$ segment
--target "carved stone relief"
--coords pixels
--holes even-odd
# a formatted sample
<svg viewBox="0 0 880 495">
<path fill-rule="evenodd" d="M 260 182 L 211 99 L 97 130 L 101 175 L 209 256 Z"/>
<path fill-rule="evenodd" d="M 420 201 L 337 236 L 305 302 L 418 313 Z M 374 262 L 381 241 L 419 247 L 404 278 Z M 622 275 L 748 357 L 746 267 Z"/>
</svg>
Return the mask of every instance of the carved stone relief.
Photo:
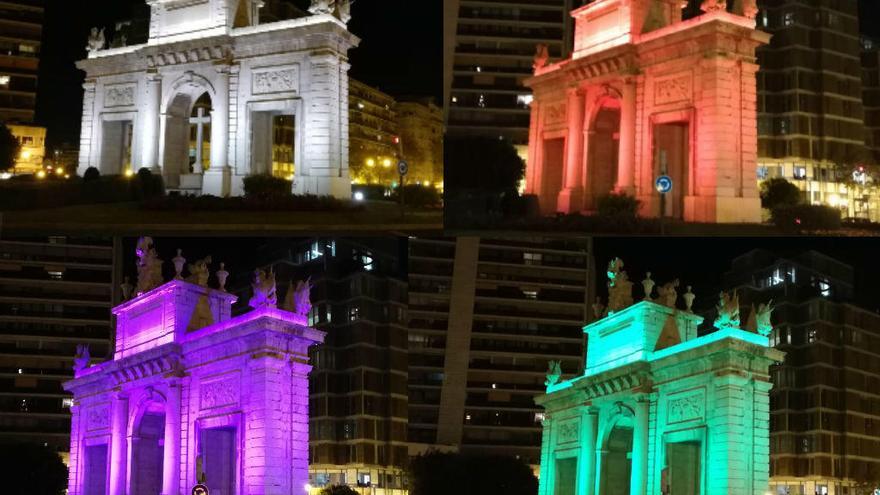
<svg viewBox="0 0 880 495">
<path fill-rule="evenodd" d="M 661 104 L 672 103 L 687 100 L 691 98 L 691 79 L 690 75 L 681 75 L 673 77 L 659 80 L 655 82 L 655 104 Z"/>
<path fill-rule="evenodd" d="M 704 415 L 704 410 L 705 398 L 703 392 L 697 392 L 669 399 L 667 405 L 667 423 L 670 424 L 683 422 L 698 419 L 702 419 Z"/>
<path fill-rule="evenodd" d="M 202 410 L 238 404 L 239 400 L 239 387 L 237 378 L 228 378 L 200 384 L 200 407 Z"/>
<path fill-rule="evenodd" d="M 104 101 L 107 108 L 113 107 L 130 106 L 134 105 L 135 101 L 135 84 L 120 84 L 118 85 L 108 86 L 105 92 Z"/>
<path fill-rule="evenodd" d="M 295 93 L 299 88 L 299 75 L 296 67 L 285 67 L 287 68 L 264 69 L 253 72 L 253 94 L 263 94 L 294 91 Z"/>
<path fill-rule="evenodd" d="M 569 443 L 578 441 L 579 437 L 579 429 L 580 423 L 578 419 L 573 419 L 560 423 L 557 439 L 557 444 Z"/>
<path fill-rule="evenodd" d="M 102 404 L 89 408 L 86 418 L 86 427 L 87 431 L 106 429 L 110 427 L 110 404 Z"/>
</svg>

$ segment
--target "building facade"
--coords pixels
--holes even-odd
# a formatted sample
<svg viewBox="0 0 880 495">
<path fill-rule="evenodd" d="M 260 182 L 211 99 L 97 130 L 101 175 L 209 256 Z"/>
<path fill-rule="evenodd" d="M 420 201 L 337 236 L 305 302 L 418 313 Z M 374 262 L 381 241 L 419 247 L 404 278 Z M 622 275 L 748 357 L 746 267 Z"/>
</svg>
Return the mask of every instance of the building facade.
<svg viewBox="0 0 880 495">
<path fill-rule="evenodd" d="M 7 0 L 0 3 L 0 33 L 3 33 L 0 42 L 0 122 L 32 123 L 34 119 L 38 78 L 38 71 L 44 11 L 44 2 L 40 0 Z"/>
<path fill-rule="evenodd" d="M 866 37 L 862 37 L 862 80 L 863 102 L 865 117 L 865 144 L 868 149 L 868 161 L 876 165 L 880 164 L 880 41 Z"/>
<path fill-rule="evenodd" d="M 151 2 L 150 38 L 143 44 L 106 48 L 103 35 L 95 30 L 89 39 L 89 57 L 77 64 L 86 74 L 79 166 L 80 176 L 90 166 L 110 175 L 146 168 L 162 174 L 168 189 L 221 196 L 242 195 L 245 176 L 273 173 L 275 125 L 286 116 L 294 121 L 293 158 L 294 169 L 293 193 L 351 198 L 351 185 L 348 170 L 348 50 L 360 42 L 345 27 L 350 16 L 315 1 L 312 16 L 261 24 L 259 14 L 262 3 L 254 1 L 212 0 L 195 4 L 173 5 Z M 210 120 L 210 135 L 198 140 L 195 161 L 191 152 L 191 125 Z M 209 157 L 200 151 L 203 140 L 210 143 Z M 210 112 L 197 112 L 198 102 L 204 101 Z"/>
<path fill-rule="evenodd" d="M 97 363 L 111 356 L 111 307 L 119 301 L 119 292 L 113 289 L 120 284 L 121 263 L 118 250 L 112 240 L 52 237 L 0 241 L 0 352 L 2 391 L 0 399 L 0 442 L 6 444 L 24 442 L 46 444 L 65 455 L 69 446 L 71 397 L 62 388 L 62 383 L 73 376 L 72 361 L 77 344 L 88 344 Z"/>
<path fill-rule="evenodd" d="M 774 306 L 774 329 L 770 336 L 770 344 L 786 353 L 785 359 L 770 369 L 774 387 L 770 395 L 770 484 L 772 494 L 806 494 L 849 495 L 874 492 L 880 473 L 880 416 L 876 384 L 880 381 L 880 315 L 851 303 L 854 295 L 854 269 L 849 265 L 816 252 L 808 252 L 795 256 L 779 256 L 757 249 L 735 259 L 725 281 L 726 287 L 738 289 L 744 308 L 772 299 Z"/>
<path fill-rule="evenodd" d="M 587 309 L 593 277 L 590 247 L 587 240 L 510 239 L 461 237 L 454 239 L 411 238 L 409 248 L 409 437 L 415 453 L 431 448 L 449 448 L 465 452 L 515 456 L 534 467 L 539 464 L 542 413 L 533 398 L 544 390 L 545 373 L 550 360 L 560 360 L 564 374 L 578 374 L 582 369 L 584 345 L 583 325 L 590 317 Z"/>
<path fill-rule="evenodd" d="M 409 165 L 409 171 L 406 179 L 407 183 L 443 188 L 443 122 L 441 109 L 430 101 L 402 101 L 397 103 L 395 107 L 404 157 Z"/>
<path fill-rule="evenodd" d="M 349 103 L 350 169 L 353 182 L 360 184 L 378 184 L 390 186 L 399 182 L 397 167 L 400 155 L 400 137 L 394 98 L 378 89 L 351 79 L 349 87 Z"/>
<path fill-rule="evenodd" d="M 880 219 L 880 200 L 875 179 L 863 168 L 869 157 L 866 148 L 866 110 L 862 98 L 871 96 L 864 92 L 857 2 L 825 0 L 807 3 L 791 0 L 763 0 L 757 26 L 772 35 L 771 43 L 758 49 L 758 181 L 781 176 L 802 189 L 806 203 L 829 205 L 840 209 L 844 217 Z M 872 69 L 869 64 L 865 74 L 869 82 Z"/>
<path fill-rule="evenodd" d="M 34 174 L 42 170 L 45 157 L 46 133 L 46 128 L 29 125 L 7 124 L 7 126 L 20 145 L 19 155 L 12 170 L 13 174 Z"/>
<path fill-rule="evenodd" d="M 448 99 L 444 104 L 447 114 L 447 132 L 449 136 L 474 136 L 503 137 L 513 143 L 524 157 L 528 143 L 529 109 L 531 101 L 531 91 L 523 86 L 523 81 L 530 76 L 537 43 L 547 45 L 550 57 L 555 60 L 563 59 L 568 55 L 572 44 L 572 22 L 569 14 L 574 6 L 572 0 L 544 0 L 537 2 L 494 1 L 490 3 L 470 0 L 445 2 L 447 34 L 445 41 L 446 87 L 444 93 Z"/>
<path fill-rule="evenodd" d="M 387 238 L 344 239 L 317 238 L 299 242 L 273 241 L 258 249 L 256 257 L 264 267 L 273 267 L 279 290 L 279 302 L 288 296 L 290 281 L 310 278 L 313 285 L 311 292 L 312 310 L 308 321 L 314 328 L 327 333 L 324 344 L 312 349 L 311 358 L 314 367 L 310 380 L 310 492 L 314 495 L 329 485 L 347 484 L 363 495 L 405 495 L 404 470 L 408 463 L 407 422 L 407 386 L 408 368 L 406 335 L 407 295 L 406 267 L 403 260 L 405 239 Z"/>
</svg>

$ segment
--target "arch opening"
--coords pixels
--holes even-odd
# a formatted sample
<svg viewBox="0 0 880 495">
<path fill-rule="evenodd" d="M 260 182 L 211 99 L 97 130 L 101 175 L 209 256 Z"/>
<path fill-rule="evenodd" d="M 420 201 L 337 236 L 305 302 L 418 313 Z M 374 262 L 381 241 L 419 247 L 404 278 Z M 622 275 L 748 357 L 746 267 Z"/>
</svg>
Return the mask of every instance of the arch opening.
<svg viewBox="0 0 880 495">
<path fill-rule="evenodd" d="M 132 431 L 131 446 L 131 495 L 160 495 L 162 490 L 164 451 L 165 415 L 164 405 L 157 402 L 150 402 L 143 413 Z"/>
<path fill-rule="evenodd" d="M 211 125 L 212 99 L 209 92 L 199 87 L 183 87 L 169 101 L 164 116 L 164 147 L 162 167 L 163 178 L 168 188 L 201 189 L 201 174 L 210 167 Z"/>
<path fill-rule="evenodd" d="M 586 209 L 595 210 L 598 205 L 598 199 L 614 190 L 618 180 L 619 147 L 621 114 L 620 109 L 620 101 L 613 98 L 607 98 L 600 102 L 597 110 L 589 128 L 587 148 L 588 155 L 586 180 L 587 200 Z"/>
<path fill-rule="evenodd" d="M 601 495 L 620 495 L 629 494 L 632 470 L 633 428 L 632 417 L 622 416 L 613 427 L 607 437 L 602 464 L 601 481 Z"/>
</svg>

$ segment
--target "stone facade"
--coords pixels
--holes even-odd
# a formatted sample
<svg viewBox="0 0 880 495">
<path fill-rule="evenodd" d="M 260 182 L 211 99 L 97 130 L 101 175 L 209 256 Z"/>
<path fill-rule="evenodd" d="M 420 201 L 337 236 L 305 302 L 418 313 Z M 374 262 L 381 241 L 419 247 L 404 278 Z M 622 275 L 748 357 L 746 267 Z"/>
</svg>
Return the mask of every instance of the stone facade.
<svg viewBox="0 0 880 495">
<path fill-rule="evenodd" d="M 167 495 L 187 494 L 203 475 L 213 495 L 299 493 L 308 481 L 308 346 L 322 342 L 324 334 L 307 326 L 306 317 L 266 306 L 234 318 L 229 313 L 236 296 L 175 279 L 113 309 L 117 322 L 114 359 L 75 370 L 75 378 L 64 385 L 73 395 L 68 493 L 72 495 L 161 493 Z"/>
<path fill-rule="evenodd" d="M 654 217 L 664 215 L 696 222 L 760 222 L 760 204 L 756 183 L 756 48 L 770 40 L 768 35 L 755 29 L 755 19 L 746 17 L 742 1 L 732 11 L 715 10 L 682 22 L 679 0 L 598 0 L 572 11 L 576 24 L 574 53 L 571 58 L 550 65 L 536 56 L 535 75 L 525 83 L 535 91 L 532 106 L 526 184 L 526 192 L 538 196 L 543 213 L 595 211 L 599 197 L 614 191 L 633 195 L 641 201 L 641 215 Z M 661 213 L 660 195 L 655 189 L 655 179 L 662 174 L 672 177 L 674 184 Z"/>
<path fill-rule="evenodd" d="M 80 147 L 79 174 L 94 165 L 104 174 L 117 174 L 146 167 L 164 176 L 167 188 L 222 196 L 242 194 L 242 178 L 252 174 L 273 174 L 273 123 L 276 116 L 293 116 L 295 128 L 293 145 L 295 169 L 293 192 L 350 198 L 350 182 L 348 174 L 348 50 L 359 42 L 337 17 L 326 13 L 260 25 L 259 2 L 235 2 L 231 0 L 203 0 L 188 2 L 148 1 L 152 9 L 149 42 L 140 45 L 90 51 L 89 58 L 77 64 L 86 74 Z M 190 117 L 196 101 L 207 93 L 211 103 L 210 167 L 203 173 L 201 167 L 190 168 L 188 158 Z"/>
<path fill-rule="evenodd" d="M 769 466 L 769 365 L 783 359 L 783 353 L 769 347 L 768 338 L 742 329 L 725 328 L 698 338 L 696 330 L 703 319 L 689 312 L 644 300 L 584 327 L 589 341 L 585 373 L 566 381 L 548 384 L 547 394 L 535 400 L 545 408 L 539 495 L 685 494 L 696 493 L 711 495 L 733 494 L 766 495 L 768 488 Z"/>
</svg>

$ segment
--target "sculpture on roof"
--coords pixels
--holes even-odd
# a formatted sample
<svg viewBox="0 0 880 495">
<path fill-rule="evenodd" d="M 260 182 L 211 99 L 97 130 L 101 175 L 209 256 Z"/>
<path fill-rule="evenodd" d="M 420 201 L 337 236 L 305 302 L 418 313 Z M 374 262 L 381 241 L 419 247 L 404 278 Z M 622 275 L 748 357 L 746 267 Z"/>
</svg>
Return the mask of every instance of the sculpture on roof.
<svg viewBox="0 0 880 495">
<path fill-rule="evenodd" d="M 276 281 L 274 272 L 271 268 L 266 271 L 260 269 L 256 269 L 254 275 L 254 280 L 252 284 L 253 295 L 248 304 L 251 308 L 256 309 L 266 307 L 277 307 Z"/>
<path fill-rule="evenodd" d="M 310 299 L 310 291 L 313 286 L 310 277 L 304 281 L 301 280 L 297 282 L 293 293 L 294 305 L 293 312 L 302 316 L 308 316 L 312 307 Z"/>
<path fill-rule="evenodd" d="M 88 40 L 88 44 L 86 48 L 87 52 L 96 52 L 100 50 L 103 50 L 106 43 L 106 40 L 103 27 L 99 32 L 98 27 L 92 27 Z"/>
<path fill-rule="evenodd" d="M 740 328 L 740 312 L 738 294 L 734 289 L 732 295 L 723 291 L 720 293 L 719 302 L 716 308 L 718 313 L 713 326 L 718 329 L 731 328 Z"/>
<path fill-rule="evenodd" d="M 755 19 L 757 15 L 759 10 L 756 3 L 756 0 L 740 0 L 742 4 L 742 15 L 750 19 Z"/>
<path fill-rule="evenodd" d="M 210 275 L 209 266 L 212 261 L 211 255 L 194 263 L 188 265 L 188 267 L 190 274 L 185 281 L 204 287 L 207 287 L 208 279 Z"/>
<path fill-rule="evenodd" d="M 608 314 L 612 314 L 633 304 L 632 289 L 632 282 L 628 280 L 627 273 L 622 269 L 624 265 L 623 261 L 618 258 L 614 258 L 609 263 L 607 271 L 607 276 L 609 280 L 607 284 L 608 290 Z"/>
<path fill-rule="evenodd" d="M 343 23 L 347 24 L 351 19 L 351 7 L 355 0 L 339 0 L 337 9 L 339 18 Z"/>
<path fill-rule="evenodd" d="M 549 52 L 547 44 L 536 44 L 536 52 L 534 57 L 533 68 L 536 71 L 541 68 L 545 67 L 548 63 L 549 59 Z"/>
<path fill-rule="evenodd" d="M 679 280 L 676 279 L 665 284 L 658 289 L 658 302 L 661 304 L 671 308 L 676 308 L 678 296 L 677 289 L 679 286 Z"/>
<path fill-rule="evenodd" d="M 774 308 L 772 299 L 765 304 L 761 303 L 756 310 L 754 304 L 751 307 L 751 311 L 745 327 L 745 329 L 759 334 L 763 336 L 769 336 L 772 331 L 773 327 L 771 320 L 771 315 Z"/>
<path fill-rule="evenodd" d="M 311 0 L 311 4 L 307 11 L 313 14 L 331 14 L 334 12 L 336 5 L 336 0 Z"/>
<path fill-rule="evenodd" d="M 655 281 L 652 278 L 651 272 L 647 272 L 646 277 L 641 283 L 643 287 L 644 295 L 644 300 L 652 301 L 653 289 L 655 285 Z"/>
<path fill-rule="evenodd" d="M 556 384 L 560 381 L 562 374 L 560 361 L 548 361 L 548 370 L 546 374 L 545 386 L 550 387 Z"/>
<path fill-rule="evenodd" d="M 76 349 L 76 353 L 73 362 L 74 362 L 73 367 L 74 371 L 81 371 L 89 367 L 90 359 L 89 347 L 88 344 L 78 344 Z"/>
<path fill-rule="evenodd" d="M 136 264 L 138 275 L 136 290 L 136 295 L 141 295 L 163 284 L 162 269 L 162 260 L 158 258 L 154 245 L 154 240 L 150 237 L 141 237 L 138 241 L 136 249 L 136 254 L 138 259 Z"/>
<path fill-rule="evenodd" d="M 708 13 L 718 11 L 725 11 L 727 7 L 727 0 L 703 0 L 701 6 L 701 10 Z"/>
</svg>

